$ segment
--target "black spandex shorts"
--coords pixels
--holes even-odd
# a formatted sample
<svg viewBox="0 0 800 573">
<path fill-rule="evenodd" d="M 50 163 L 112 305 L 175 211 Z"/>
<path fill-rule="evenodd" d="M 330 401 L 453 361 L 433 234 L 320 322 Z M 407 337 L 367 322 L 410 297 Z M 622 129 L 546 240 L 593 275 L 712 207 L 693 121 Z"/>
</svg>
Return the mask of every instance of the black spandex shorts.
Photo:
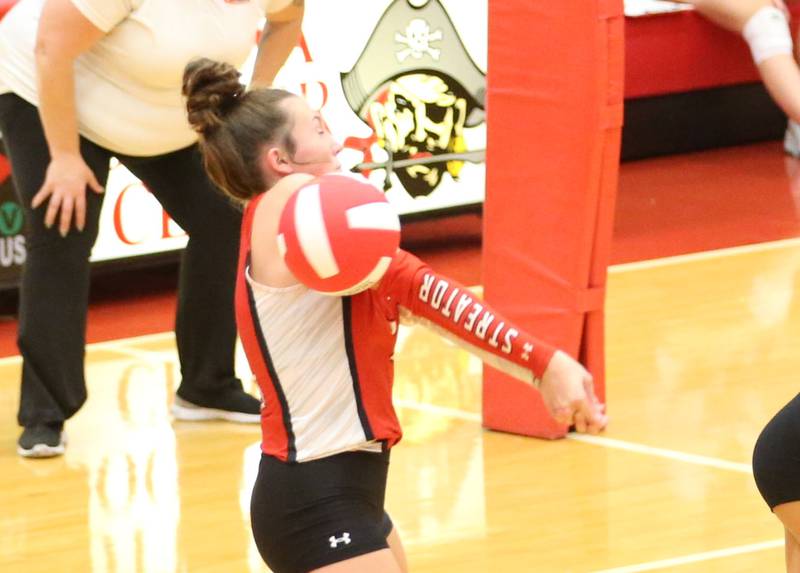
<svg viewBox="0 0 800 573">
<path fill-rule="evenodd" d="M 317 568 L 388 547 L 387 538 L 392 528 L 392 522 L 384 510 L 384 500 L 389 461 L 389 451 L 382 453 L 348 452 L 308 462 L 288 464 L 266 454 L 262 456 L 251 500 L 252 529 L 257 547 L 263 559 L 274 573 L 305 573 Z"/>
<path fill-rule="evenodd" d="M 778 412 L 762 431 L 756 443 L 753 455 L 753 471 L 756 483 L 761 494 L 771 509 L 781 504 L 793 501 L 800 501 L 800 393 Z"/>
</svg>

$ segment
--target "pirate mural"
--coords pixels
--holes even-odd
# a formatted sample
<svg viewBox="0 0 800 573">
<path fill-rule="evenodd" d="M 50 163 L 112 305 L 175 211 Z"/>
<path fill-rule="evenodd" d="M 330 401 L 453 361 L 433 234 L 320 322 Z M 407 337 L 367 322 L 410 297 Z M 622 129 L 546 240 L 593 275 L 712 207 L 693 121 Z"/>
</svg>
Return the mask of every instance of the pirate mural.
<svg viewBox="0 0 800 573">
<path fill-rule="evenodd" d="M 485 149 L 468 149 L 464 131 L 484 122 L 485 76 L 470 58 L 446 11 L 438 0 L 395 0 L 385 11 L 352 70 L 342 74 L 343 90 L 349 106 L 373 129 L 373 137 L 366 139 L 349 138 L 344 145 L 364 152 L 364 162 L 353 169 L 367 174 L 376 169 L 385 169 L 385 190 L 391 186 L 390 176 L 393 172 L 412 197 L 429 196 L 441 183 L 446 174 L 457 180 L 464 162 L 484 162 Z"/>
</svg>

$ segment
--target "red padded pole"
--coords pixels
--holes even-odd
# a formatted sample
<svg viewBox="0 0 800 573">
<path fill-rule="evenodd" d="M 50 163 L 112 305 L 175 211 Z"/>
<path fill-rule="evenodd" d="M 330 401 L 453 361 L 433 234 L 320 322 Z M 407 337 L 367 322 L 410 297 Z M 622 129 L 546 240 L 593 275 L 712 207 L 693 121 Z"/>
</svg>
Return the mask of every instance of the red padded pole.
<svg viewBox="0 0 800 573">
<path fill-rule="evenodd" d="M 487 301 L 531 332 L 581 359 L 595 375 L 599 395 L 604 396 L 603 306 L 617 182 L 623 106 L 624 24 L 622 0 L 566 0 L 489 0 L 489 14 L 487 187 L 484 207 L 483 282 Z M 544 438 L 562 438 L 568 429 L 550 419 L 537 392 L 486 366 L 484 373 L 483 410 L 485 427 Z"/>
</svg>

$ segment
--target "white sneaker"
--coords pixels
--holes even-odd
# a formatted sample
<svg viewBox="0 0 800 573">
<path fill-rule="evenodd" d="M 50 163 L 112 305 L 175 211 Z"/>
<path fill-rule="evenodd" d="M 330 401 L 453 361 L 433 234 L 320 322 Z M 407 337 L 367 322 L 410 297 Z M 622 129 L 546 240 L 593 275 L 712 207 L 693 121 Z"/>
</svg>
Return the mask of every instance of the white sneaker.
<svg viewBox="0 0 800 573">
<path fill-rule="evenodd" d="M 788 122 L 784 139 L 784 149 L 787 154 L 793 157 L 800 158 L 800 124 L 790 119 Z"/>
<path fill-rule="evenodd" d="M 245 395 L 249 399 L 243 404 L 227 404 L 223 407 L 206 407 L 197 405 L 175 395 L 171 411 L 175 419 L 181 421 L 199 421 L 222 420 L 241 423 L 260 423 L 261 419 L 259 403 L 253 396 Z"/>
<path fill-rule="evenodd" d="M 18 441 L 17 450 L 18 455 L 28 458 L 48 458 L 63 455 L 65 451 L 66 441 L 66 437 L 64 433 L 62 424 L 39 424 L 29 427 L 25 427 Z"/>
</svg>

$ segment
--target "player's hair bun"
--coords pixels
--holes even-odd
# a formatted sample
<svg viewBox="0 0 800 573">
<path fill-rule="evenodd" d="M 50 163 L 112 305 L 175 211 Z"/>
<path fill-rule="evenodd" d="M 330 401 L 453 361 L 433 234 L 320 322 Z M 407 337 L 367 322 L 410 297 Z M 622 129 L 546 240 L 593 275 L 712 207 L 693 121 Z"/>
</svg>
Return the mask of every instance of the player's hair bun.
<svg viewBox="0 0 800 573">
<path fill-rule="evenodd" d="M 200 58 L 192 61 L 187 65 L 184 72 L 182 92 L 187 100 L 188 121 L 193 129 L 200 134 L 206 136 L 215 130 L 223 121 L 225 117 L 238 103 L 245 92 L 245 87 L 240 81 L 240 73 L 235 67 L 229 64 L 215 61 L 205 58 Z"/>
</svg>

